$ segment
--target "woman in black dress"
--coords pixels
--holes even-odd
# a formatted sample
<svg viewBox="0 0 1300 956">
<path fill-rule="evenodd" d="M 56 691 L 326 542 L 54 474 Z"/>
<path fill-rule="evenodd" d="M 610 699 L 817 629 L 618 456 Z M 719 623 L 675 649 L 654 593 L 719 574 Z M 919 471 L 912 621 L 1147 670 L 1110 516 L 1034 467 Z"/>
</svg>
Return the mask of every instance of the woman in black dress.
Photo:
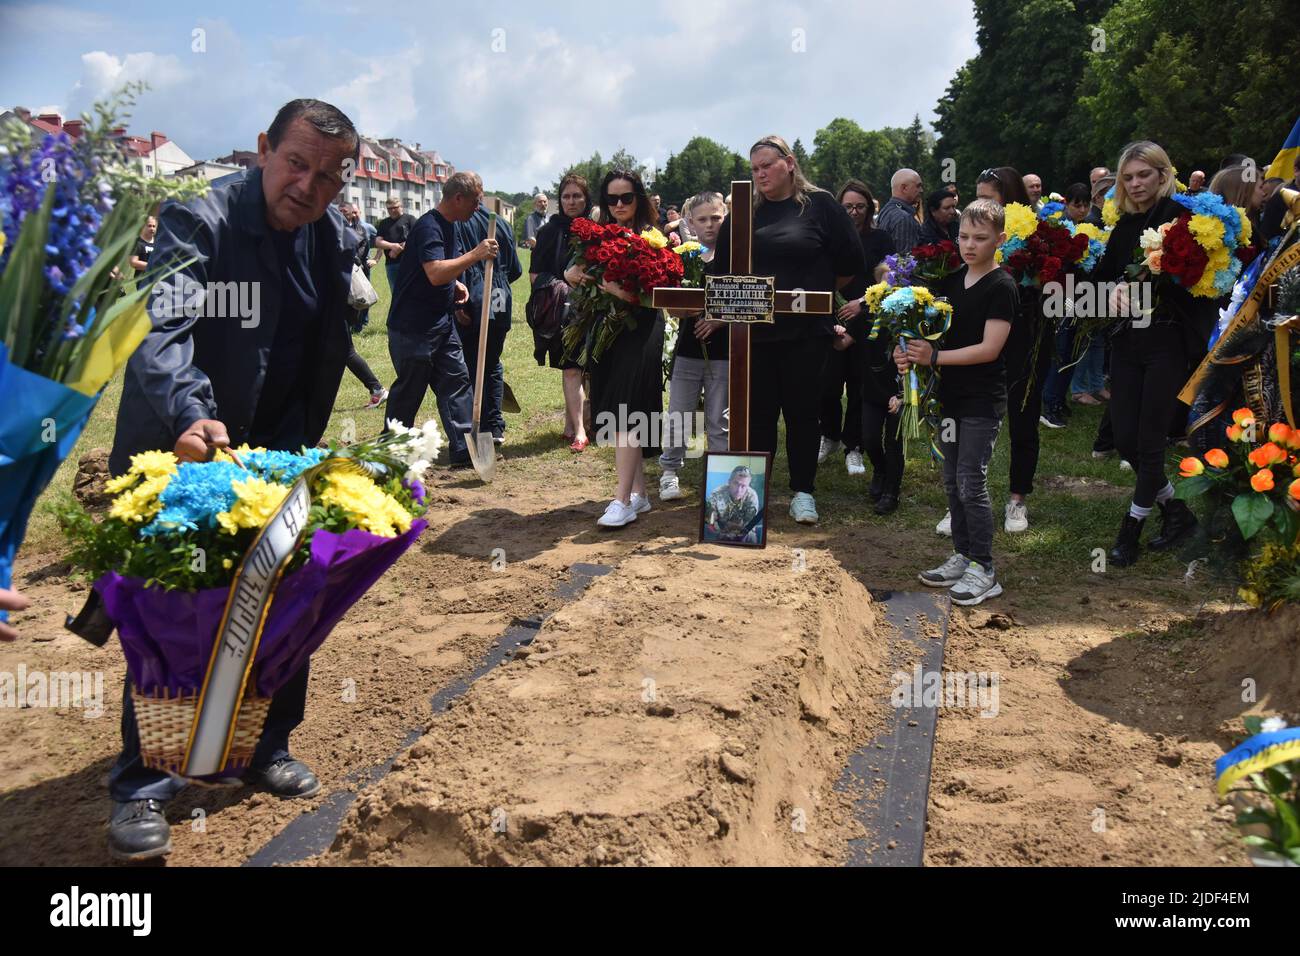
<svg viewBox="0 0 1300 956">
<path fill-rule="evenodd" d="M 530 281 L 534 296 L 553 295 L 556 290 L 568 297 L 563 275 L 570 259 L 569 239 L 573 219 L 589 216 L 591 209 L 590 189 L 585 178 L 577 174 L 569 174 L 562 179 L 559 189 L 560 211 L 549 219 L 538 232 L 531 260 Z M 535 335 L 535 357 L 539 365 L 549 360 L 551 367 L 562 369 L 565 404 L 565 427 L 562 437 L 572 450 L 580 451 L 588 445 L 583 416 L 584 398 L 582 380 L 584 371 L 580 365 L 564 356 L 561 331 L 544 340 Z"/>
<path fill-rule="evenodd" d="M 651 445 L 650 431 L 662 414 L 663 386 L 662 359 L 664 332 L 662 311 L 639 306 L 637 297 L 614 283 L 603 282 L 602 290 L 631 304 L 635 328 L 624 329 L 590 368 L 593 423 L 600 444 L 602 436 L 613 436 L 618 483 L 614 497 L 597 523 L 603 527 L 622 527 L 652 508 L 645 489 L 643 459 L 658 453 Z M 604 176 L 599 193 L 599 223 L 605 225 L 615 222 L 638 234 L 658 223 L 658 214 L 638 174 L 617 168 Z M 570 285 L 591 283 L 594 277 L 574 265 L 564 273 Z"/>
</svg>

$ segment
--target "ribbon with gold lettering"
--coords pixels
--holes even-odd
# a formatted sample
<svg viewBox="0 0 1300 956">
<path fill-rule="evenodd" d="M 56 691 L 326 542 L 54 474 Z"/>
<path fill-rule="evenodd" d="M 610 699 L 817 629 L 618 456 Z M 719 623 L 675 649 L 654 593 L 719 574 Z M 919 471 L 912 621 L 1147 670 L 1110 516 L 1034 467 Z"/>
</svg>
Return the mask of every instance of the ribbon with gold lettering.
<svg viewBox="0 0 1300 956">
<path fill-rule="evenodd" d="M 1211 364 L 1232 364 L 1219 358 L 1220 350 L 1233 334 L 1255 318 L 1267 295 L 1269 287 L 1285 272 L 1300 263 L 1300 241 L 1277 255 L 1260 275 L 1252 290 L 1211 351 L 1206 356 L 1178 395 L 1179 400 L 1189 405 L 1193 403 Z M 1279 382 L 1288 423 L 1295 428 L 1296 422 L 1290 396 L 1290 379 L 1288 338 L 1290 330 L 1280 327 L 1276 333 Z M 1194 431 L 1218 415 L 1224 409 L 1222 405 L 1198 418 L 1189 431 Z"/>
<path fill-rule="evenodd" d="M 236 569 L 200 695 L 187 745 L 183 774 L 189 778 L 216 774 L 227 762 L 234 737 L 237 720 L 266 618 L 283 571 L 298 548 L 306 528 L 311 501 L 310 482 L 324 468 L 339 462 L 328 460 L 301 475 L 265 526 L 261 529 Z"/>
</svg>

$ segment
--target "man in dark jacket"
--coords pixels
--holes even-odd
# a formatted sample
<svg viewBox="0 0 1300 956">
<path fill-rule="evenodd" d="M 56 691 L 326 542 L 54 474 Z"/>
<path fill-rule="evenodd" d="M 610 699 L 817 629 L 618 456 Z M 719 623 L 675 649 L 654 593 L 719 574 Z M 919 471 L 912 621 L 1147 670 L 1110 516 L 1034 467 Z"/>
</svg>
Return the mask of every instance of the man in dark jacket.
<svg viewBox="0 0 1300 956">
<path fill-rule="evenodd" d="M 493 274 L 493 289 L 485 361 L 484 399 L 480 415 L 481 427 L 490 430 L 496 443 L 503 444 L 505 423 L 501 407 L 504 391 L 504 370 L 500 359 L 511 324 L 513 306 L 511 284 L 522 275 L 522 267 L 513 242 L 501 242 Z M 454 312 L 470 381 L 474 382 L 479 340 L 479 324 L 484 296 L 485 262 L 477 262 L 465 271 L 463 280 L 468 290 L 468 300 Z M 455 223 L 458 249 L 472 249 L 488 237 L 489 212 L 481 203 L 468 221 Z M 508 222 L 500 221 L 498 231 L 511 228 Z"/>
<path fill-rule="evenodd" d="M 356 238 L 331 205 L 360 146 L 353 123 L 332 105 L 302 98 L 286 104 L 258 140 L 258 167 L 216 187 L 205 198 L 163 206 L 152 263 L 193 262 L 156 286 L 149 306 L 154 326 L 127 365 L 110 465 L 113 475 L 127 471 L 133 453 L 171 448 L 181 461 L 206 461 L 217 448 L 248 443 L 287 451 L 316 445 L 325 432 L 349 351 L 347 299 Z M 170 853 L 171 841 L 162 806 L 184 785 L 178 779 L 143 766 L 129 687 L 123 701 L 123 750 L 108 777 L 114 807 L 109 826 L 109 851 L 117 859 L 140 860 Z M 246 779 L 282 797 L 308 797 L 319 791 L 321 785 L 308 766 L 288 756 L 289 734 L 303 719 L 307 685 L 306 665 L 274 697 Z"/>
</svg>

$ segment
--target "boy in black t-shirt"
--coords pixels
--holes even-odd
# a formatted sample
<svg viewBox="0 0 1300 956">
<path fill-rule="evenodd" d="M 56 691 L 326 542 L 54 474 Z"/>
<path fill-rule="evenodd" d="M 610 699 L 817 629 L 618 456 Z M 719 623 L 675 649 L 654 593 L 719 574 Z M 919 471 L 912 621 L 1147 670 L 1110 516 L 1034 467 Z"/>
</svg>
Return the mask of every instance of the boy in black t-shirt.
<svg viewBox="0 0 1300 956">
<path fill-rule="evenodd" d="M 974 200 L 961 214 L 958 244 L 965 266 L 944 280 L 942 291 L 953 307 L 953 321 L 941 348 L 923 340 L 909 340 L 906 351 L 895 349 L 897 367 L 905 374 L 912 363 L 939 368 L 938 392 L 943 416 L 938 440 L 943 459 L 943 476 L 951 513 L 954 553 L 941 566 L 920 573 L 921 582 L 931 587 L 950 587 L 953 603 L 972 606 L 1003 592 L 995 574 L 992 557 L 994 519 L 987 487 L 987 471 L 1007 402 L 1007 383 L 1003 352 L 1019 302 L 1014 279 L 994 262 L 996 249 L 1005 240 L 1003 207 L 993 200 Z"/>
</svg>

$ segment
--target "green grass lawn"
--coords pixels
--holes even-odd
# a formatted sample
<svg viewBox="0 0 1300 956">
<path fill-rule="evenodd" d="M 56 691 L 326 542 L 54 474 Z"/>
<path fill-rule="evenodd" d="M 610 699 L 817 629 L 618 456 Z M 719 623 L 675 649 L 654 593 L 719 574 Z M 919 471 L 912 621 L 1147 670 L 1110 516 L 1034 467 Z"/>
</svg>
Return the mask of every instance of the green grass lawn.
<svg viewBox="0 0 1300 956">
<path fill-rule="evenodd" d="M 1090 573 L 1094 548 L 1110 548 L 1132 488 L 1132 474 L 1120 471 L 1117 458 L 1094 460 L 1090 453 L 1101 410 L 1076 406 L 1070 426 L 1061 430 L 1041 429 L 1042 449 L 1037 482 L 1041 487 L 1030 497 L 1030 531 L 1019 535 L 996 534 L 995 556 L 1014 556 L 1021 572 L 1047 579 Z M 509 445 L 528 449 L 527 457 L 515 457 L 516 466 L 527 470 L 534 461 L 543 472 L 546 462 L 572 455 L 558 439 L 564 422 L 559 371 L 535 364 L 532 337 L 522 314 L 528 293 L 529 251 L 520 249 L 525 274 L 514 284 L 514 324 L 503 355 L 507 377 L 524 411 L 519 415 L 507 415 Z M 947 507 L 938 468 L 931 465 L 923 442 L 914 442 L 905 475 L 902 508 L 886 519 L 870 513 L 865 478 L 848 478 L 839 454 L 819 468 L 817 502 L 823 531 L 878 523 L 893 534 L 923 536 L 941 550 L 932 528 Z M 62 465 L 44 499 L 70 494 L 78 457 L 93 447 L 109 448 L 122 384 L 120 374 L 108 387 L 91 418 L 74 454 Z M 383 410 L 365 410 L 367 392 L 358 379 L 346 371 L 326 437 L 341 438 L 350 431 L 359 439 L 375 435 L 383 428 Z M 356 338 L 357 347 L 382 382 L 390 385 L 395 375 L 387 351 L 386 318 L 391 298 L 384 269 L 376 268 L 371 276 L 380 300 L 370 312 L 370 323 Z M 989 481 L 999 530 L 1007 497 L 1009 437 L 1004 423 L 990 470 Z M 32 520 L 25 551 L 44 552 L 59 548 L 59 534 L 51 514 L 39 507 Z M 789 498 L 783 430 L 773 474 L 771 516 L 782 523 Z M 1171 580 L 1180 566 L 1175 556 L 1148 556 L 1133 573 Z M 701 462 L 689 459 L 683 473 L 684 485 L 698 490 Z M 613 450 L 591 448 L 586 454 L 596 454 L 613 475 Z M 437 415 L 432 393 L 421 408 L 420 419 Z M 608 485 L 592 491 L 597 499 L 610 491 Z M 657 466 L 652 466 L 651 487 L 657 487 Z"/>
</svg>

